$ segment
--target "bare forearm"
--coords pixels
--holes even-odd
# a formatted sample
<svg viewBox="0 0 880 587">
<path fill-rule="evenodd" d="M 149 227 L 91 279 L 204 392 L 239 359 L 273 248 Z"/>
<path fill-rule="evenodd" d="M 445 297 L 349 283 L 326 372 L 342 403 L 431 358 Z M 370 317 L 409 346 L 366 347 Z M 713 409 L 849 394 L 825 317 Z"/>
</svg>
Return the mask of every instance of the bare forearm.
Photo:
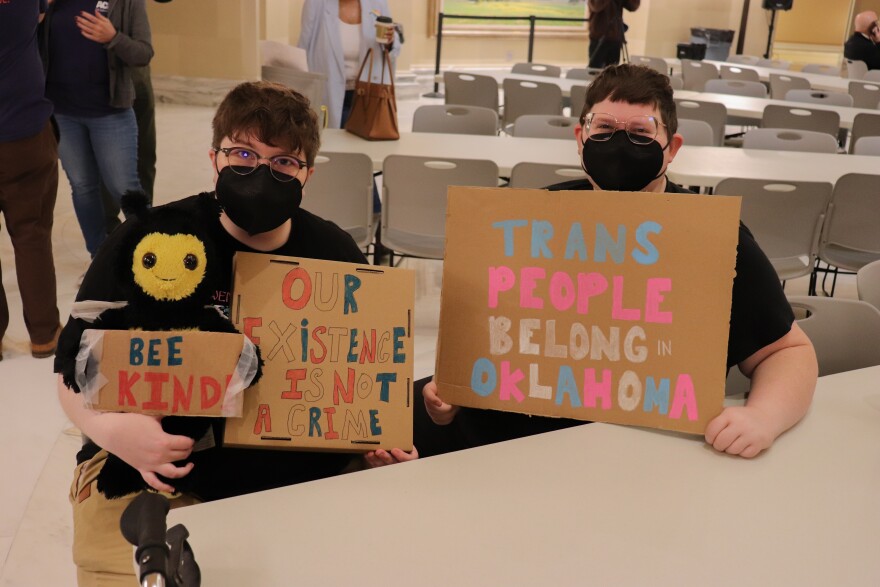
<svg viewBox="0 0 880 587">
<path fill-rule="evenodd" d="M 759 409 L 769 417 L 776 425 L 775 435 L 777 436 L 790 428 L 804 417 L 809 407 L 815 387 L 818 370 L 815 354 L 811 345 L 807 344 L 782 349 L 763 360 L 754 370 L 751 379 L 751 389 L 747 405 Z"/>
</svg>

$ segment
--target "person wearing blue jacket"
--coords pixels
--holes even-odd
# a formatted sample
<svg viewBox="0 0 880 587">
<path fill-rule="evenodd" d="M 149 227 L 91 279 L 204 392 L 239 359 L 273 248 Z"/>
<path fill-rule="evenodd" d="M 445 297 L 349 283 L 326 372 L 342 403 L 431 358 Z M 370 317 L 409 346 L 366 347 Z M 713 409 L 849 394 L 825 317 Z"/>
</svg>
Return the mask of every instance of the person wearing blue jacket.
<svg viewBox="0 0 880 587">
<path fill-rule="evenodd" d="M 401 44 L 400 37 L 396 30 L 388 32 L 386 45 L 376 42 L 376 22 L 379 17 L 390 17 L 387 0 L 305 0 L 302 12 L 301 32 L 298 47 L 306 50 L 309 70 L 327 75 L 324 103 L 328 110 L 330 128 L 343 128 L 351 105 L 358 71 L 369 49 L 374 49 L 373 81 L 379 83 L 390 83 L 390 72 L 382 78 L 382 50 L 389 50 L 393 69 Z"/>
</svg>

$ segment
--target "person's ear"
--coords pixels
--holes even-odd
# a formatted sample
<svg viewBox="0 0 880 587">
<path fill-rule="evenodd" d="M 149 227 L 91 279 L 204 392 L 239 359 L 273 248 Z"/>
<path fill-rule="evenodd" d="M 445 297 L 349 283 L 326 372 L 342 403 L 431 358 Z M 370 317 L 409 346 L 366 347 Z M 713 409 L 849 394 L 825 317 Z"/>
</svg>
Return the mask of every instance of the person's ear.
<svg viewBox="0 0 880 587">
<path fill-rule="evenodd" d="M 669 159 L 670 163 L 673 160 L 677 153 L 684 143 L 684 139 L 682 135 L 675 133 L 672 137 L 668 147 Z"/>
</svg>

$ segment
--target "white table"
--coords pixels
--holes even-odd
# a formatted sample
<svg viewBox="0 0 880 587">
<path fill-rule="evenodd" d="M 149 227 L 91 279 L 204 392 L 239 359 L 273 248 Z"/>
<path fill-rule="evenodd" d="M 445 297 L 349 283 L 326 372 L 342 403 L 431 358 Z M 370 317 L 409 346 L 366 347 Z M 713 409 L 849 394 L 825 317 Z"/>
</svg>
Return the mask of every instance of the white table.
<svg viewBox="0 0 880 587">
<path fill-rule="evenodd" d="M 497 163 L 500 175 L 508 176 L 512 167 L 518 162 L 525 161 L 572 166 L 580 166 L 575 140 L 542 139 L 502 136 L 484 136 L 429 133 L 402 133 L 399 141 L 367 141 L 339 129 L 324 129 L 322 136 L 322 150 L 329 152 L 347 152 L 366 153 L 373 161 L 375 170 L 381 170 L 384 158 L 391 154 L 444 158 L 489 159 Z M 848 173 L 880 174 L 880 157 L 739 149 L 728 147 L 698 147 L 685 145 L 679 152 L 669 169 L 669 176 L 675 182 L 686 185 L 715 187 L 724 178 L 735 177 L 780 180 L 794 180 L 836 182 L 839 177 Z"/>
<path fill-rule="evenodd" d="M 570 140 L 497 136 L 464 135 L 414 132 L 402 132 L 399 141 L 367 141 L 341 129 L 323 129 L 321 139 L 321 150 L 328 152 L 365 153 L 371 157 L 376 171 L 381 170 L 385 157 L 392 154 L 442 158 L 489 159 L 497 164 L 501 175 L 508 176 L 512 167 L 518 162 L 525 161 L 566 165 L 580 165 L 574 135 Z"/>
<path fill-rule="evenodd" d="M 789 75 L 807 79 L 813 89 L 819 89 L 839 91 L 847 93 L 850 79 L 831 75 L 816 73 L 807 73 L 799 71 L 784 69 L 761 67 L 745 64 L 708 60 L 702 61 L 713 64 L 720 71 L 721 66 L 737 67 L 744 69 L 751 69 L 756 71 L 761 81 L 769 82 L 770 74 Z M 681 61 L 676 58 L 664 58 L 674 71 L 681 73 Z"/>
<path fill-rule="evenodd" d="M 320 586 L 505 586 L 568 585 L 735 586 L 872 586 L 880 584 L 880 394 L 880 367 L 821 378 L 810 414 L 763 455 L 752 461 L 718 454 L 697 438 L 641 429 L 595 424 L 394 466 L 172 511 L 169 523 L 185 523 L 206 585 L 217 587 L 299 585 Z"/>
<path fill-rule="evenodd" d="M 851 131 L 856 114 L 864 113 L 876 115 L 880 114 L 880 110 L 837 106 L 769 99 L 723 94 L 682 90 L 676 90 L 673 95 L 677 99 L 684 99 L 720 103 L 726 105 L 729 117 L 733 116 L 752 119 L 760 121 L 763 115 L 764 108 L 768 105 L 777 105 L 814 110 L 825 110 L 837 112 L 840 117 L 840 127 Z"/>
</svg>

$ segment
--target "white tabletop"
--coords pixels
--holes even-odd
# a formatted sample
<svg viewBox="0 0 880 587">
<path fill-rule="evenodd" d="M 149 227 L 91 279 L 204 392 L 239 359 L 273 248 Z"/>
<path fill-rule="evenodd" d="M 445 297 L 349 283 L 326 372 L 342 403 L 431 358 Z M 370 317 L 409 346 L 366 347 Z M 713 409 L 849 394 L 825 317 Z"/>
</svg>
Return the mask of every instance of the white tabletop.
<svg viewBox="0 0 880 587">
<path fill-rule="evenodd" d="M 821 378 L 810 414 L 766 453 L 753 461 L 717 454 L 699 438 L 603 424 L 594 424 L 389 467 L 172 511 L 168 524 L 185 523 L 206 586 L 219 587 L 296 585 L 329 586 L 649 585 L 653 586 L 828 585 L 880 585 L 880 396 L 880 367 Z"/>
<path fill-rule="evenodd" d="M 714 186 L 725 178 L 734 177 L 781 180 L 794 180 L 836 182 L 839 177 L 848 173 L 880 174 L 880 157 L 865 156 L 740 149 L 728 147 L 699 147 L 684 145 L 669 168 L 669 178 L 678 183 L 691 186 Z M 342 130 L 324 129 L 322 136 L 322 150 L 328 152 L 363 152 L 372 158 L 375 170 L 381 170 L 384 159 L 389 153 L 441 158 L 488 159 L 495 161 L 502 176 L 509 176 L 510 170 L 516 163 L 524 161 L 571 166 L 580 166 L 575 140 L 540 139 L 504 136 L 485 136 L 403 132 L 399 141 L 366 141 Z"/>
<path fill-rule="evenodd" d="M 512 167 L 517 163 L 523 161 L 564 165 L 579 165 L 576 142 L 574 136 L 569 140 L 553 139 L 410 132 L 401 132 L 398 141 L 367 141 L 341 129 L 324 129 L 321 138 L 321 150 L 328 152 L 361 152 L 371 156 L 376 171 L 381 170 L 384 158 L 392 154 L 442 158 L 485 159 L 494 161 L 498 166 L 500 175 L 508 176 Z"/>
<path fill-rule="evenodd" d="M 764 108 L 768 105 L 777 105 L 814 110 L 825 110 L 837 112 L 840 117 L 840 128 L 852 129 L 854 119 L 857 114 L 863 113 L 876 115 L 880 114 L 880 110 L 837 106 L 750 97 L 725 94 L 677 90 L 673 94 L 676 99 L 685 99 L 719 103 L 723 104 L 727 107 L 728 115 L 758 120 L 762 119 Z"/>
<path fill-rule="evenodd" d="M 702 61 L 713 64 L 719 69 L 723 66 L 736 67 L 744 69 L 751 69 L 756 71 L 761 81 L 769 82 L 770 74 L 788 75 L 800 77 L 807 79 L 813 89 L 821 89 L 848 92 L 850 79 L 831 75 L 816 73 L 808 73 L 787 69 L 760 67 L 752 65 L 709 60 Z M 681 72 L 681 61 L 676 58 L 664 58 L 674 71 Z"/>
</svg>

